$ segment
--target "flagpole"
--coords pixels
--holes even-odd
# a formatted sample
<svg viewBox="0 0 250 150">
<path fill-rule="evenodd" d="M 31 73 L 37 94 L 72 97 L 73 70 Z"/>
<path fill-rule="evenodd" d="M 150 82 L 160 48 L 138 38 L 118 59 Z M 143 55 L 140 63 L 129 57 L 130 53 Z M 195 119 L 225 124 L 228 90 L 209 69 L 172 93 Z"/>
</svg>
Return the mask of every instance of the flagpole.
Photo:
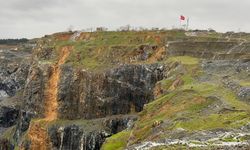
<svg viewBox="0 0 250 150">
<path fill-rule="evenodd" d="M 187 23 L 186 30 L 188 30 L 189 26 L 189 16 L 187 19 Z"/>
<path fill-rule="evenodd" d="M 180 24 L 180 30 L 182 28 L 181 23 L 181 18 L 179 18 Z"/>
</svg>

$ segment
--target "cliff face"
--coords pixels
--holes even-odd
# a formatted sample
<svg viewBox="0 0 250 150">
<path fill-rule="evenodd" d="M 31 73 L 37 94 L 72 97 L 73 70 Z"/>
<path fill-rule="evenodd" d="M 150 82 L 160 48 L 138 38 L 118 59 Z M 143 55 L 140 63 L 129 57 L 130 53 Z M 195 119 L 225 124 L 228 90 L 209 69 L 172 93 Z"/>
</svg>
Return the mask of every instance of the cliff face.
<svg viewBox="0 0 250 150">
<path fill-rule="evenodd" d="M 246 138 L 235 145 L 245 147 L 248 139 L 249 103 L 249 45 L 246 34 L 245 40 L 238 39 L 237 35 L 232 39 L 227 39 L 224 34 L 216 33 L 208 33 L 202 36 L 190 37 L 183 31 L 165 31 L 159 32 L 149 31 L 144 32 L 57 33 L 38 39 L 36 46 L 33 51 L 32 60 L 26 61 L 29 55 L 22 55 L 23 62 L 14 67 L 9 67 L 10 62 L 16 59 L 0 60 L 8 64 L 2 66 L 0 78 L 0 92 L 3 100 L 0 109 L 0 124 L 3 128 L 3 134 L 1 144 L 2 149 L 13 149 L 18 147 L 22 149 L 53 149 L 74 150 L 91 149 L 96 150 L 101 149 L 134 149 L 167 148 L 182 146 L 177 143 L 186 143 L 190 148 L 193 141 L 199 141 L 198 145 L 206 145 L 211 138 L 221 138 L 225 132 L 235 137 L 243 132 L 247 133 L 241 139 Z M 215 142 L 214 147 L 226 146 L 215 144 L 224 140 Z M 204 138 L 198 139 L 203 134 Z"/>
<path fill-rule="evenodd" d="M 126 114 L 132 111 L 133 112 L 138 112 L 142 110 L 143 105 L 147 103 L 154 98 L 153 89 L 156 82 L 163 78 L 163 65 L 153 64 L 155 65 L 124 65 L 106 72 L 98 73 L 92 73 L 82 70 L 74 69 L 68 65 L 63 67 L 60 79 L 58 92 L 59 114 L 59 118 L 70 119 L 75 119 L 84 118 L 88 119 L 109 116 L 107 115 Z M 33 110 L 39 116 L 43 115 L 44 108 L 40 103 L 45 103 L 44 93 L 48 73 L 46 73 L 47 69 L 42 73 L 43 70 L 37 71 L 35 68 L 30 75 L 31 79 L 24 92 L 27 100 L 27 105 L 26 106 L 28 110 Z"/>
<path fill-rule="evenodd" d="M 163 66 L 155 64 L 153 65 L 123 65 L 105 72 L 99 73 L 90 73 L 81 70 L 75 71 L 68 67 L 63 68 L 63 75 L 61 78 L 59 89 L 59 95 L 58 99 L 60 104 L 59 113 L 61 118 L 70 119 L 84 118 L 88 119 L 120 114 L 127 114 L 131 112 L 137 112 L 142 111 L 143 105 L 147 103 L 154 98 L 153 91 L 155 83 L 163 78 Z M 71 101 L 71 103 L 67 102 Z"/>
<path fill-rule="evenodd" d="M 23 86 L 26 80 L 28 73 L 29 65 L 27 61 L 30 54 L 25 52 L 17 52 L 12 50 L 4 49 L 2 50 L 0 50 L 0 58 L 1 56 L 0 63 L 1 63 L 0 70 L 0 100 L 6 97 L 13 96 L 17 93 L 16 92 L 23 88 Z"/>
<path fill-rule="evenodd" d="M 4 46 L 2 46 L 0 50 L 0 105 L 0 134 L 4 134 L 3 133 L 7 128 L 12 126 L 16 124 L 19 117 L 19 110 L 22 103 L 21 97 L 25 82 L 28 75 L 29 65 L 29 61 L 30 53 L 26 51 L 16 51 L 12 50 L 8 47 Z"/>
<path fill-rule="evenodd" d="M 250 55 L 249 57 L 250 44 L 243 40 L 244 41 L 234 41 L 230 42 L 226 41 L 208 41 L 210 42 L 204 41 L 190 41 L 172 42 L 168 43 L 169 53 L 170 55 L 189 56 L 197 57 L 201 58 L 222 60 L 227 59 L 227 60 L 238 59 L 249 59 Z"/>
</svg>

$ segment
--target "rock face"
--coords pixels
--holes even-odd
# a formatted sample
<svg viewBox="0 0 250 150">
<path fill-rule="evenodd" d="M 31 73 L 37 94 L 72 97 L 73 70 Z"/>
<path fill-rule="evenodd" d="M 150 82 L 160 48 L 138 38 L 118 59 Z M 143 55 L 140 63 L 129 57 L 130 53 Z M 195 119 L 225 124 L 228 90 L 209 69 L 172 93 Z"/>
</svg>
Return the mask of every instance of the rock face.
<svg viewBox="0 0 250 150">
<path fill-rule="evenodd" d="M 79 150 L 84 149 L 93 150 L 97 150 L 101 148 L 101 146 L 105 139 L 109 134 L 104 131 L 96 131 L 98 130 L 91 132 L 84 132 L 84 130 L 79 128 L 79 126 L 74 125 L 63 128 L 51 128 L 49 131 L 51 139 L 52 145 L 55 149 L 70 150 Z"/>
<path fill-rule="evenodd" d="M 19 110 L 15 109 L 16 108 L 4 107 L 0 107 L 0 127 L 4 127 L 5 128 L 15 125 L 19 116 Z"/>
<path fill-rule="evenodd" d="M 23 95 L 25 102 L 25 110 L 32 112 L 38 116 L 40 115 L 41 117 L 44 113 L 44 109 L 46 109 L 43 107 L 45 102 L 44 101 L 44 92 L 47 81 L 48 83 L 49 72 L 51 68 L 50 69 L 48 65 L 41 66 L 37 66 L 36 64 L 33 64 L 31 67 L 30 71 L 29 69 L 29 74 L 27 78 L 27 80 L 23 94 Z"/>
<path fill-rule="evenodd" d="M 233 77 L 226 77 L 229 72 L 237 73 L 237 79 L 249 77 L 249 56 L 250 44 L 244 41 L 221 41 L 217 42 L 211 41 L 194 41 L 190 40 L 182 41 L 165 42 L 169 35 L 161 32 L 158 36 L 148 35 L 141 35 L 134 37 L 127 41 L 123 42 L 127 37 L 123 38 L 123 33 L 115 35 L 108 33 L 107 41 L 102 37 L 98 40 L 98 33 L 94 36 L 89 35 L 83 39 L 79 37 L 72 36 L 73 32 L 64 34 L 59 34 L 53 37 L 45 37 L 38 41 L 37 46 L 33 52 L 32 61 L 27 61 L 30 55 L 24 52 L 0 51 L 0 63 L 5 65 L 0 65 L 0 100 L 8 102 L 7 97 L 11 99 L 17 95 L 23 105 L 15 105 L 11 104 L 5 105 L 0 104 L 0 133 L 7 128 L 11 129 L 8 139 L 0 140 L 0 149 L 13 149 L 17 147 L 29 150 L 39 143 L 43 148 L 65 150 L 96 150 L 100 149 L 106 138 L 121 131 L 135 128 L 140 129 L 137 125 L 133 126 L 138 114 L 144 109 L 144 105 L 153 101 L 156 97 L 166 99 L 164 95 L 179 90 L 184 85 L 197 79 L 211 82 L 211 74 L 219 75 L 224 86 L 233 91 L 241 100 L 249 101 L 249 87 L 236 84 L 232 81 Z M 186 98 L 192 94 L 193 86 L 189 89 L 179 93 L 180 97 L 164 107 L 163 101 L 157 105 L 160 109 L 153 112 L 146 117 L 152 125 L 148 128 L 141 127 L 145 133 L 155 128 L 154 133 L 167 128 L 159 128 L 172 120 L 150 120 L 151 118 L 158 119 L 164 116 L 170 111 L 181 110 L 192 104 L 202 103 L 208 99 L 196 98 L 182 102 L 184 107 L 177 107 L 181 102 L 183 97 Z M 184 55 L 210 59 L 205 61 L 201 65 L 205 74 L 199 79 L 198 64 L 193 63 L 191 67 L 186 69 L 180 62 L 168 62 L 167 57 Z M 53 98 L 58 106 L 52 108 L 51 112 L 57 112 L 51 121 L 46 121 L 46 107 L 52 103 L 45 102 L 51 94 L 48 90 L 53 86 Z M 60 56 L 63 52 L 58 47 L 62 46 L 72 48 L 64 59 L 60 62 Z M 93 70 L 85 66 L 97 65 L 107 62 L 107 68 L 100 68 Z M 146 148 L 163 142 L 156 143 L 150 142 L 145 144 L 140 148 Z M 165 132 L 160 132 L 149 138 L 154 139 L 161 136 Z M 112 40 L 118 36 L 122 36 L 115 46 Z M 192 119 L 192 115 L 185 117 L 175 121 Z M 176 138 L 171 141 L 165 141 L 165 144 L 176 142 Z M 188 71 L 195 73 L 189 78 Z M 177 115 L 182 116 L 186 114 L 181 112 Z M 131 134 L 130 141 L 136 136 Z M 105 44 L 97 48 L 95 46 L 104 43 Z M 241 61 L 233 61 L 229 59 L 238 59 Z M 51 83 L 55 78 L 56 84 Z M 159 118 L 153 118 L 160 114 Z M 190 93 L 184 95 L 185 91 Z M 193 144 L 191 140 L 187 143 Z M 106 48 L 109 43 L 110 47 Z"/>
<path fill-rule="evenodd" d="M 76 68 L 69 64 L 60 64 L 60 76 L 58 84 L 58 93 L 57 97 L 58 103 L 58 115 L 57 119 L 68 119 L 73 121 L 69 124 L 60 125 L 51 123 L 46 123 L 47 131 L 42 132 L 42 127 L 36 127 L 37 123 L 30 122 L 32 118 L 44 118 L 46 113 L 46 90 L 53 71 L 53 63 L 48 60 L 55 57 L 55 52 L 52 48 L 42 47 L 46 44 L 38 44 L 38 48 L 34 51 L 33 60 L 30 66 L 23 91 L 23 95 L 24 105 L 22 111 L 19 112 L 19 119 L 16 126 L 14 137 L 15 143 L 11 143 L 22 147 L 26 149 L 30 149 L 34 148 L 30 140 L 22 140 L 25 133 L 33 129 L 41 130 L 41 134 L 47 139 L 43 141 L 50 141 L 45 145 L 49 145 L 54 149 L 95 149 L 99 149 L 106 138 L 127 128 L 131 128 L 136 118 L 126 117 L 127 114 L 141 111 L 144 105 L 154 99 L 154 88 L 156 83 L 163 78 L 164 70 L 164 65 L 158 64 L 125 64 L 102 71 L 88 71 Z M 75 123 L 79 119 L 95 119 L 97 118 L 105 118 L 100 120 L 94 125 L 84 125 Z M 118 118 L 109 118 L 109 116 L 122 114 L 126 115 Z"/>
<path fill-rule="evenodd" d="M 93 120 L 92 122 L 92 126 L 87 125 L 87 124 L 82 126 L 76 125 L 72 125 L 61 127 L 63 126 L 57 127 L 59 126 L 52 126 L 49 130 L 49 135 L 51 139 L 52 146 L 54 149 L 71 150 L 80 150 L 84 149 L 89 150 L 96 150 L 100 149 L 102 145 L 106 138 L 129 127 L 131 121 L 133 122 L 137 119 L 133 116 L 126 116 L 124 117 L 120 116 L 116 116 L 118 117 L 114 117 L 103 119 Z"/>
<path fill-rule="evenodd" d="M 162 65 L 154 64 L 152 65 L 123 65 L 117 68 L 112 69 L 105 72 L 96 73 L 83 70 L 77 70 L 67 65 L 63 66 L 59 84 L 58 94 L 59 110 L 59 118 L 70 119 L 75 119 L 84 118 L 88 119 L 104 117 L 106 116 L 120 114 L 126 114 L 130 112 L 137 112 L 141 111 L 144 105 L 154 98 L 153 94 L 153 90 L 155 83 L 163 78 L 164 66 Z M 48 65 L 45 65 L 32 68 L 29 74 L 24 94 L 24 98 L 26 101 L 26 109 L 33 112 L 38 116 L 42 116 L 44 113 L 44 107 L 40 104 L 44 104 L 44 91 L 51 69 Z"/>
<path fill-rule="evenodd" d="M 163 66 L 155 64 L 156 65 L 123 65 L 117 68 L 108 71 L 103 73 L 89 73 L 85 71 L 77 71 L 73 70 L 69 67 L 64 67 L 61 79 L 59 93 L 59 101 L 60 105 L 59 114 L 63 114 L 60 118 L 86 118 L 88 119 L 120 114 L 127 114 L 130 112 L 137 112 L 142 111 L 143 105 L 147 103 L 154 98 L 153 94 L 153 90 L 155 83 L 163 78 Z M 67 102 L 71 101 L 71 103 Z"/>
<path fill-rule="evenodd" d="M 237 95 L 239 99 L 249 102 L 250 102 L 250 88 L 247 84 L 247 86 L 243 86 L 238 83 L 232 79 L 230 78 L 237 76 L 239 76 L 239 78 L 245 79 L 249 77 L 250 73 L 250 67 L 249 69 L 250 63 L 249 61 L 235 60 L 214 60 L 212 61 L 203 61 L 203 65 L 202 63 L 203 68 L 207 73 L 212 74 L 221 74 L 223 80 L 221 80 L 224 86 L 231 90 Z"/>
<path fill-rule="evenodd" d="M 100 149 L 102 145 L 106 138 L 112 135 L 130 127 L 137 118 L 136 116 L 130 115 L 120 115 L 104 118 L 88 120 L 82 120 L 70 121 L 58 123 L 52 123 L 48 128 L 48 134 L 50 146 L 51 149 L 70 150 L 84 150 L 82 149 L 91 150 L 96 150 Z M 24 141 L 21 146 L 25 149 L 31 149 L 30 141 Z"/>
<path fill-rule="evenodd" d="M 226 41 L 209 41 L 211 42 L 205 41 L 177 41 L 175 42 L 170 42 L 167 44 L 168 50 L 168 54 L 171 55 L 179 55 L 183 56 L 184 55 L 197 57 L 209 59 L 215 59 L 219 60 L 220 59 L 237 59 L 235 58 L 242 59 L 249 59 L 250 55 L 249 57 L 250 44 L 243 41 L 239 42 L 234 41 L 230 42 Z"/>
<path fill-rule="evenodd" d="M 1 49 L 0 52 L 0 107 L 0 134 L 3 135 L 3 134 L 7 129 L 8 128 L 14 126 L 12 125 L 16 125 L 20 117 L 20 102 L 22 102 L 21 94 L 20 94 L 24 88 L 27 76 L 28 76 L 30 57 L 30 53 L 27 51 L 14 51 L 7 48 L 5 49 Z M 6 150 L 13 149 L 14 149 L 14 144 L 9 141 L 5 139 L 0 139 L 0 149 Z"/>
<path fill-rule="evenodd" d="M 23 88 L 28 74 L 29 65 L 27 60 L 29 56 L 29 54 L 24 52 L 18 52 L 7 50 L 1 50 L 0 53 L 0 58 L 1 56 L 0 63 L 1 63 L 0 70 L 0 100 L 4 98 L 5 97 L 14 96 L 17 91 Z"/>
</svg>

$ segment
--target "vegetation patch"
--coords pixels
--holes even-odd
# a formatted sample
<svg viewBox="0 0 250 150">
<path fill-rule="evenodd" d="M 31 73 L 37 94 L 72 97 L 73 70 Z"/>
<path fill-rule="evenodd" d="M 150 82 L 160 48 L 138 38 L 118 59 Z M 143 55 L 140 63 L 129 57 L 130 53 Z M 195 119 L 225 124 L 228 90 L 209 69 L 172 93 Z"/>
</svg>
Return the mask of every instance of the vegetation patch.
<svg viewBox="0 0 250 150">
<path fill-rule="evenodd" d="M 14 136 L 16 128 L 16 126 L 11 126 L 13 127 L 9 127 L 3 134 L 2 137 L 5 139 L 11 140 Z"/>
<path fill-rule="evenodd" d="M 173 62 L 179 62 L 185 65 L 195 65 L 199 63 L 199 58 L 197 58 L 189 56 L 172 56 L 174 57 L 170 57 L 169 56 L 168 61 Z"/>
<path fill-rule="evenodd" d="M 101 150 L 121 150 L 125 149 L 130 135 L 131 133 L 131 131 L 126 130 L 121 132 L 120 132 L 114 135 L 109 138 L 107 138 L 105 142 L 102 146 Z"/>
<path fill-rule="evenodd" d="M 90 132 L 96 130 L 105 129 L 110 130 L 107 127 L 103 126 L 102 120 L 98 119 L 90 120 L 81 119 L 75 120 L 68 120 L 58 119 L 53 121 L 48 124 L 47 128 L 58 127 L 68 127 L 73 125 L 77 126 L 85 131 Z"/>
</svg>

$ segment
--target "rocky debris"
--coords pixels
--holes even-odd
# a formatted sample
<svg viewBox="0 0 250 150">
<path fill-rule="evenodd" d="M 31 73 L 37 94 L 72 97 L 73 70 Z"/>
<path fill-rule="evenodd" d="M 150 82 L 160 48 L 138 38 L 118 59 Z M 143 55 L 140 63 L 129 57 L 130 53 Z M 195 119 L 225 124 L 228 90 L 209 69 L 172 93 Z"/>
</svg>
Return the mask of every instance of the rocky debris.
<svg viewBox="0 0 250 150">
<path fill-rule="evenodd" d="M 213 79 L 215 81 L 220 80 L 217 82 L 222 82 L 223 85 L 227 88 L 231 90 L 237 95 L 239 99 L 246 101 L 250 101 L 250 97 L 249 95 L 250 91 L 250 87 L 244 87 L 240 85 L 237 81 L 233 81 L 235 77 L 241 79 L 242 78 L 248 78 L 249 76 L 250 71 L 249 69 L 250 63 L 249 61 L 235 60 L 204 60 L 202 63 L 202 67 L 207 74 L 206 76 L 202 76 L 202 80 L 206 80 L 211 82 L 211 77 L 214 76 Z M 234 77 L 234 78 L 232 78 L 230 77 Z"/>
<path fill-rule="evenodd" d="M 237 96 L 241 99 L 245 100 L 249 102 L 250 102 L 250 87 L 241 87 L 238 92 Z"/>
<path fill-rule="evenodd" d="M 250 133 L 249 132 L 237 131 L 236 130 L 230 131 L 225 131 L 221 130 L 215 131 L 200 131 L 195 133 L 189 134 L 184 130 L 180 130 L 174 134 L 179 134 L 181 135 L 186 134 L 186 136 L 177 138 L 170 138 L 162 139 L 158 141 L 149 141 L 143 142 L 139 144 L 133 145 L 128 148 L 128 150 L 142 150 L 153 149 L 153 148 L 157 149 L 157 147 L 168 148 L 175 146 L 185 146 L 185 147 L 190 149 L 194 148 L 205 149 L 231 149 L 229 150 L 238 149 L 248 149 L 250 146 L 249 140 L 247 139 L 243 140 L 245 136 L 246 137 L 249 137 Z"/>
<path fill-rule="evenodd" d="M 238 73 L 243 72 L 247 74 L 245 75 L 249 74 L 250 70 L 250 61 L 236 60 L 203 60 L 202 64 L 202 68 L 208 73 L 216 73 L 221 74 L 226 73 L 226 75 L 230 75 L 227 73 Z"/>
<path fill-rule="evenodd" d="M 206 42 L 208 41 L 177 41 L 175 42 L 171 42 L 167 44 L 168 50 L 168 55 L 175 56 L 182 56 L 184 55 L 191 56 L 208 59 L 222 60 L 225 59 L 229 60 L 234 59 L 249 59 L 250 57 L 250 43 L 233 42 L 221 41 L 213 42 L 215 41 Z"/>
<path fill-rule="evenodd" d="M 240 98 L 238 99 L 244 100 L 248 102 L 250 102 L 250 87 L 243 87 L 238 84 L 235 82 L 231 81 L 227 79 L 223 79 L 225 80 L 222 80 L 223 84 L 228 88 L 232 90 L 232 91 L 236 93 L 236 95 Z"/>
<path fill-rule="evenodd" d="M 220 142 L 215 144 L 205 143 L 199 143 L 199 141 L 184 141 L 176 139 L 177 140 L 165 140 L 167 141 L 163 143 L 153 142 L 145 142 L 133 148 L 128 148 L 128 150 L 146 150 L 162 148 L 171 149 L 171 147 L 181 147 L 186 146 L 184 147 L 190 149 L 194 149 L 213 150 L 221 149 L 232 150 L 246 150 L 250 148 L 249 143 L 245 142 Z"/>
</svg>

